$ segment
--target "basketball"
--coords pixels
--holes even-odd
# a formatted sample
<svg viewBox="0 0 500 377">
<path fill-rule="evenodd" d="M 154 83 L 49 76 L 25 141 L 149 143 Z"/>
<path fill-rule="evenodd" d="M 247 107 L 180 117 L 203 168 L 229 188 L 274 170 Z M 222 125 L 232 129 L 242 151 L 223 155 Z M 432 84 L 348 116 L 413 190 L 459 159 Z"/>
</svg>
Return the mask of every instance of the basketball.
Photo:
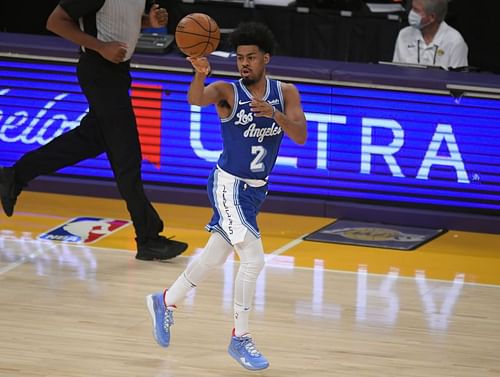
<svg viewBox="0 0 500 377">
<path fill-rule="evenodd" d="M 191 57 L 200 57 L 208 55 L 218 47 L 220 40 L 220 31 L 216 22 L 209 16 L 203 13 L 193 13 L 186 16 L 180 20 L 176 28 L 175 39 L 177 46 L 183 53 Z"/>
</svg>

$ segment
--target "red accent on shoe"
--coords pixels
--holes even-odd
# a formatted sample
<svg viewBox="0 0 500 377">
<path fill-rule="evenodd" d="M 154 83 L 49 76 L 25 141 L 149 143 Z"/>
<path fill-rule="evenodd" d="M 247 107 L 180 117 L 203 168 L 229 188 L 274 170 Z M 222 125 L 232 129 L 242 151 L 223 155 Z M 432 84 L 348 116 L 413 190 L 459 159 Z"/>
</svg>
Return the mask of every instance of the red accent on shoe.
<svg viewBox="0 0 500 377">
<path fill-rule="evenodd" d="M 235 328 L 233 328 L 232 332 L 232 336 L 241 337 L 246 336 L 251 334 L 248 332 L 245 333 L 240 335 L 241 336 L 237 336 L 235 332 Z"/>
<path fill-rule="evenodd" d="M 166 300 L 166 294 L 168 290 L 169 289 L 164 289 L 163 296 L 163 300 L 165 307 L 169 307 L 176 308 L 177 310 L 177 306 L 175 304 L 173 305 L 167 305 Z"/>
</svg>

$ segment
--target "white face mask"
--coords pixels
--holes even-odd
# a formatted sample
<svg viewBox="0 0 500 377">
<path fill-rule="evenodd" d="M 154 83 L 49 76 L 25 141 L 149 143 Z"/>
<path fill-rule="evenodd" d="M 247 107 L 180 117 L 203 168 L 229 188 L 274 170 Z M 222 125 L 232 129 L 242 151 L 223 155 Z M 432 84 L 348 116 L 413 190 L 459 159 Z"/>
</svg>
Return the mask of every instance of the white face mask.
<svg viewBox="0 0 500 377">
<path fill-rule="evenodd" d="M 417 29 L 421 29 L 426 25 L 422 25 L 422 19 L 421 15 L 416 12 L 412 9 L 409 13 L 408 18 L 409 25 Z"/>
</svg>

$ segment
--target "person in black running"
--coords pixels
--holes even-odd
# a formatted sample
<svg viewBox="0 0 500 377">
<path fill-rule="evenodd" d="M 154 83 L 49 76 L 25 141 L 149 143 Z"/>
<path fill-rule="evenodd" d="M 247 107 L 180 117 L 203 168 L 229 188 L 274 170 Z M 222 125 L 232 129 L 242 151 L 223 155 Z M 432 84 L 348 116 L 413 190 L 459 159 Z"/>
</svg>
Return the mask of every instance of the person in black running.
<svg viewBox="0 0 500 377">
<path fill-rule="evenodd" d="M 141 152 L 136 121 L 129 93 L 131 85 L 130 60 L 143 27 L 161 27 L 166 25 L 168 15 L 165 9 L 154 3 L 146 14 L 146 0 L 61 0 L 47 20 L 47 29 L 80 46 L 81 52 L 77 67 L 77 75 L 81 88 L 89 103 L 89 111 L 76 128 L 55 138 L 49 143 L 24 155 L 11 167 L 0 168 L 0 196 L 3 209 L 7 216 L 12 216 L 17 198 L 25 186 L 37 176 L 51 173 L 84 160 L 106 153 L 111 165 L 119 191 L 126 203 L 135 229 L 137 246 L 136 258 L 142 260 L 163 260 L 172 258 L 187 250 L 187 243 L 172 240 L 160 235 L 165 225 L 145 194 L 141 174 Z"/>
</svg>

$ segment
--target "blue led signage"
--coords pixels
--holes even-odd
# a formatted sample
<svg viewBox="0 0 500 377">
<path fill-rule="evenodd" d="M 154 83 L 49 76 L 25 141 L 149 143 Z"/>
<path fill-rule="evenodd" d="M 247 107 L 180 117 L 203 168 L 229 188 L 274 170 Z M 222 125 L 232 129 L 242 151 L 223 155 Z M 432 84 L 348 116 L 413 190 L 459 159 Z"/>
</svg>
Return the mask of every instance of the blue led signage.
<svg viewBox="0 0 500 377">
<path fill-rule="evenodd" d="M 285 137 L 270 183 L 272 193 L 380 204 L 397 204 L 411 207 L 426 206 L 476 213 L 489 213 L 500 210 L 500 101 L 491 99 L 462 98 L 458 101 L 450 96 L 311 84 L 296 84 L 301 94 L 308 125 L 309 138 L 305 146 L 298 146 Z M 133 103 L 137 118 L 144 160 L 143 173 L 145 182 L 204 187 L 210 170 L 219 156 L 221 145 L 218 119 L 213 105 L 202 109 L 187 104 L 186 95 L 191 76 L 187 74 L 137 69 L 133 71 Z M 87 104 L 76 81 L 73 64 L 4 60 L 0 64 L 0 165 L 9 166 L 24 153 L 77 126 L 87 110 Z M 60 174 L 112 179 L 112 172 L 104 155 L 61 170 Z"/>
</svg>

